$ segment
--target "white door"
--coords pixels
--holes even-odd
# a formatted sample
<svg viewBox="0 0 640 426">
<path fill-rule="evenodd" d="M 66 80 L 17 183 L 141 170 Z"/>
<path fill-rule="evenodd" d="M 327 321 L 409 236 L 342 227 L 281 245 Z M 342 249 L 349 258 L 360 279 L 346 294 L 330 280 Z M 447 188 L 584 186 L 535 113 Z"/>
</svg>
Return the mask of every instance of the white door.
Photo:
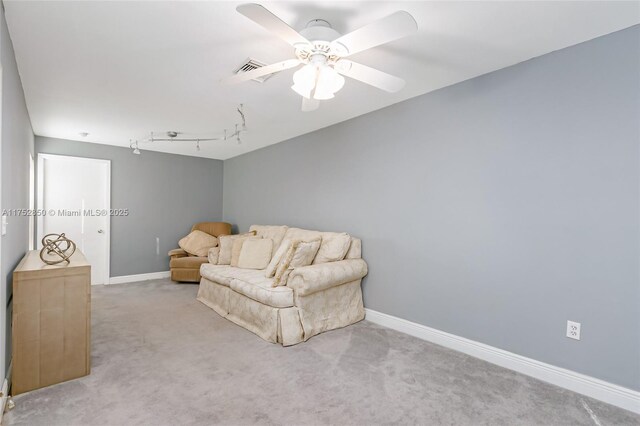
<svg viewBox="0 0 640 426">
<path fill-rule="evenodd" d="M 108 284 L 109 274 L 110 224 L 110 160 L 103 160 L 45 154 L 38 154 L 38 208 L 42 214 L 38 217 L 38 234 L 37 249 L 42 249 L 42 237 L 51 233 L 63 233 L 76 243 L 77 247 L 86 257 L 91 266 L 91 276 L 92 284 Z"/>
</svg>

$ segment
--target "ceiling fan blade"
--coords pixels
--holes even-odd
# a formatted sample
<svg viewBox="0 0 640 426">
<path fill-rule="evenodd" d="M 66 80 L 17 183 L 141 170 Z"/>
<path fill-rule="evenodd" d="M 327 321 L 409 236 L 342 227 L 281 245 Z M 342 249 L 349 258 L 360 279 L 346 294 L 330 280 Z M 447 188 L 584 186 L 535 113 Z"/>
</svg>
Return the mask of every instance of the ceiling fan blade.
<svg viewBox="0 0 640 426">
<path fill-rule="evenodd" d="M 225 85 L 230 85 L 254 79 L 266 75 L 292 68 L 298 66 L 301 62 L 297 59 L 292 59 L 265 66 L 246 72 L 241 73 L 222 79 L 221 83 Z"/>
<path fill-rule="evenodd" d="M 339 48 L 344 48 L 348 51 L 344 56 L 348 56 L 373 47 L 399 39 L 417 31 L 417 24 L 412 15 L 405 11 L 398 11 L 388 16 L 340 37 L 331 43 Z"/>
<path fill-rule="evenodd" d="M 310 45 L 309 41 L 275 15 L 261 5 L 253 3 L 239 5 L 236 10 L 243 15 L 269 31 L 273 33 L 291 45 L 295 47 L 298 45 Z"/>
<path fill-rule="evenodd" d="M 400 78 L 370 67 L 344 59 L 338 61 L 335 66 L 335 70 L 343 75 L 357 80 L 388 92 L 393 93 L 397 92 L 403 88 L 405 84 L 404 80 Z"/>
<path fill-rule="evenodd" d="M 304 112 L 309 112 L 318 109 L 320 103 L 318 100 L 311 98 L 302 97 L 302 105 L 301 110 Z"/>
</svg>

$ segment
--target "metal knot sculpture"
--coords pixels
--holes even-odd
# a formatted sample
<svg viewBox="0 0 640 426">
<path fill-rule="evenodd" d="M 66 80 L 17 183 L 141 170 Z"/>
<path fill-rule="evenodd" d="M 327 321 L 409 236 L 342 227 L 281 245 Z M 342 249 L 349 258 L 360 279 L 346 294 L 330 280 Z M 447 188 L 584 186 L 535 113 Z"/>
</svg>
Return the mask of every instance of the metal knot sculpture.
<svg viewBox="0 0 640 426">
<path fill-rule="evenodd" d="M 71 240 L 66 237 L 64 233 L 59 234 L 51 233 L 53 234 L 48 234 L 43 237 L 42 242 L 43 247 L 40 252 L 40 257 L 42 261 L 49 265 L 54 265 L 65 261 L 70 264 L 70 258 L 76 250 L 76 244 Z M 50 258 L 54 255 L 60 258 Z M 50 257 L 46 259 L 45 254 Z"/>
</svg>

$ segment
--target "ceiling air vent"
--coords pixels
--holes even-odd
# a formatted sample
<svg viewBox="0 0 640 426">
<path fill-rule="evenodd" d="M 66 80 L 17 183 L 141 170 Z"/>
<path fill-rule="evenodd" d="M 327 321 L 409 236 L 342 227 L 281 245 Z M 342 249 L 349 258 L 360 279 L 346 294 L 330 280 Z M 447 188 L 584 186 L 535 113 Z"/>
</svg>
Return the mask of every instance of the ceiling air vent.
<svg viewBox="0 0 640 426">
<path fill-rule="evenodd" d="M 248 58 L 237 70 L 236 68 L 235 74 L 239 74 L 257 69 L 262 67 L 266 65 L 266 64 L 251 58 Z M 253 79 L 255 81 L 262 83 L 275 74 L 267 74 L 267 75 Z"/>
</svg>

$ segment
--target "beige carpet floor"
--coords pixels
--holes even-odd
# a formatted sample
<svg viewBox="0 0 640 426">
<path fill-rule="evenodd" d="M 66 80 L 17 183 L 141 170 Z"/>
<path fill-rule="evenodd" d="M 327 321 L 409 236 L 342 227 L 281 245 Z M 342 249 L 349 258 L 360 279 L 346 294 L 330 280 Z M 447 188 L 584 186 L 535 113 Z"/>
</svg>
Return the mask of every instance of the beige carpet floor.
<svg viewBox="0 0 640 426">
<path fill-rule="evenodd" d="M 353 326 L 319 335 L 302 344 L 287 348 L 265 342 L 251 333 L 222 318 L 195 299 L 198 285 L 174 284 L 167 280 L 93 287 L 92 372 L 89 376 L 14 397 L 16 407 L 4 416 L 7 425 L 196 425 L 217 424 L 240 425 L 301 425 L 312 424 L 357 425 L 390 424 L 461 425 L 640 425 L 640 416 L 470 357 L 364 321 Z"/>
</svg>

